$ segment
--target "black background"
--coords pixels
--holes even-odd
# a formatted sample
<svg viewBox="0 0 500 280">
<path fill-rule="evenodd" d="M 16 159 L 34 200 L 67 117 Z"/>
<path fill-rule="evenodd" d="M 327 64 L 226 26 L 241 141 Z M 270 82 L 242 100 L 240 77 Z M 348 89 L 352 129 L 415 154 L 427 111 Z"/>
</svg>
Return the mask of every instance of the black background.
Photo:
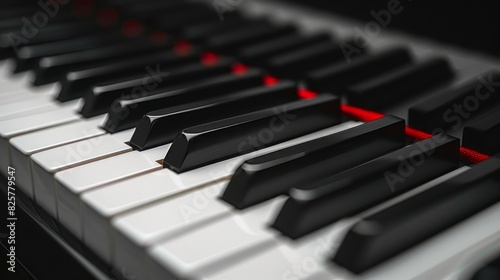
<svg viewBox="0 0 500 280">
<path fill-rule="evenodd" d="M 404 9 L 401 13 L 393 17 L 388 27 L 402 30 L 450 43 L 492 54 L 500 57 L 500 1 L 467 1 L 439 0 L 433 1 L 399 0 Z M 309 0 L 305 1 L 295 0 L 288 0 L 298 4 L 315 6 L 325 10 L 357 18 L 366 22 L 373 20 L 370 10 L 378 11 L 386 8 L 390 0 L 353 0 L 341 1 Z"/>
</svg>

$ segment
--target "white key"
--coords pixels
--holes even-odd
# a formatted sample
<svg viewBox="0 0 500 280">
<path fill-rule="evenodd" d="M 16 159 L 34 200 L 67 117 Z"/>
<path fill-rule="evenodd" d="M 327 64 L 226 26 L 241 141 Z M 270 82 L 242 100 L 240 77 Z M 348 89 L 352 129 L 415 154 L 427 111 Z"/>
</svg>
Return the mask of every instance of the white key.
<svg viewBox="0 0 500 280">
<path fill-rule="evenodd" d="M 83 239 L 88 246 L 95 247 L 102 257 L 107 260 L 111 260 L 112 238 L 111 219 L 115 216 L 143 205 L 149 205 L 161 199 L 168 199 L 168 202 L 163 202 L 159 204 L 151 209 L 146 209 L 139 215 L 151 217 L 161 216 L 165 217 L 165 204 L 167 208 L 177 204 L 171 200 L 178 201 L 177 196 L 187 192 L 193 191 L 200 194 L 205 193 L 218 195 L 218 191 L 211 191 L 214 187 L 208 182 L 220 181 L 220 179 L 207 179 L 206 183 L 201 184 L 195 179 L 201 176 L 190 177 L 187 171 L 182 178 L 177 178 L 175 173 L 167 169 L 158 171 L 117 183 L 88 192 L 82 195 L 84 217 L 83 221 L 84 235 Z M 171 233 L 173 224 L 179 223 L 180 228 L 180 218 L 170 218 L 167 220 L 162 218 L 154 225 L 160 230 L 147 233 L 142 236 L 147 240 L 153 242 L 156 238 L 160 238 Z M 172 212 L 173 217 L 180 217 L 178 211 Z M 202 200 L 215 200 L 211 196 L 210 199 L 202 198 Z M 204 211 L 200 214 L 207 215 L 210 213 Z"/>
<path fill-rule="evenodd" d="M 18 99 L 21 98 L 21 100 L 5 103 L 0 106 L 0 121 L 4 121 L 27 116 L 31 115 L 60 110 L 64 110 L 70 108 L 76 110 L 81 107 L 82 100 L 75 100 L 63 103 L 58 102 L 54 99 L 58 92 L 56 91 L 48 91 L 41 93 L 32 93 L 22 90 L 13 95 Z M 24 93 L 25 97 L 21 97 Z"/>
<path fill-rule="evenodd" d="M 9 94 L 13 92 L 22 91 L 27 87 L 26 85 L 19 82 L 20 81 L 12 80 L 0 80 L 0 96 L 2 96 L 2 97 Z"/>
<path fill-rule="evenodd" d="M 26 87 L 21 85 L 22 89 L 15 89 L 6 91 L 5 88 L 6 86 L 0 82 L 0 95 L 2 99 L 2 104 L 14 103 L 22 101 L 26 101 L 37 98 L 42 96 L 46 96 L 49 100 L 55 104 L 60 102 L 53 100 L 58 94 L 60 90 L 60 86 L 57 84 L 53 84 L 41 87 L 25 88 Z"/>
<path fill-rule="evenodd" d="M 0 70 L 0 82 L 7 82 L 11 80 L 11 75 L 12 75 L 15 64 L 15 60 L 13 59 L 9 59 L 6 61 L 2 63 Z"/>
<path fill-rule="evenodd" d="M 0 97 L 11 92 L 17 92 L 22 91 L 28 93 L 43 95 L 44 94 L 50 94 L 54 95 L 59 92 L 60 88 L 58 83 L 51 84 L 35 87 L 26 83 L 22 80 L 16 79 L 15 78 L 10 80 L 0 81 Z"/>
<path fill-rule="evenodd" d="M 89 213 L 84 220 L 84 230 L 90 229 L 88 234 L 92 234 L 92 229 L 103 228 L 110 223 L 110 219 L 114 216 L 139 206 L 148 204 L 161 199 L 165 199 L 186 191 L 200 188 L 219 181 L 228 179 L 232 174 L 234 169 L 245 160 L 250 158 L 304 142 L 316 138 L 343 130 L 359 124 L 359 123 L 350 122 L 321 131 L 277 145 L 256 152 L 206 166 L 186 172 L 178 174 L 168 169 L 164 169 L 148 174 L 114 184 L 88 192 L 81 197 L 84 202 L 84 212 Z M 143 236 L 147 236 L 151 237 L 150 244 L 154 243 L 154 239 L 151 234 L 144 233 Z M 159 231 L 158 236 L 166 235 L 170 234 Z M 100 251 L 106 248 L 99 245 Z M 158 215 L 162 215 L 163 211 L 160 210 Z M 98 240 L 92 236 L 91 240 Z M 93 218 L 87 218 L 90 214 Z M 108 256 L 109 252 L 104 254 Z M 170 230 L 167 226 L 166 230 Z M 99 239 L 106 237 L 99 237 Z"/>
<path fill-rule="evenodd" d="M 500 231 L 497 234 L 485 240 L 478 246 L 472 251 L 463 257 L 461 262 L 458 262 L 456 266 L 450 271 L 449 276 L 445 279 L 450 280 L 469 280 L 480 270 L 486 265 L 500 256 Z"/>
<path fill-rule="evenodd" d="M 8 81 L 10 80 L 5 80 L 0 82 L 0 88 L 1 96 L 3 96 L 9 93 L 13 92 L 24 91 L 27 89 L 28 89 L 28 85 L 25 84 L 16 80 Z"/>
<path fill-rule="evenodd" d="M 229 206 L 220 202 L 215 199 L 223 189 L 225 183 L 220 183 L 206 188 L 201 191 L 190 192 L 173 198 L 168 204 L 164 203 L 153 205 L 142 211 L 136 211 L 131 213 L 124 222 L 117 221 L 118 227 L 122 227 L 126 228 L 131 225 L 129 232 L 133 232 L 136 239 L 132 240 L 127 236 L 112 231 L 110 236 L 112 243 L 108 244 L 112 246 L 113 252 L 111 256 L 113 266 L 120 269 L 125 268 L 129 274 L 142 275 L 144 279 L 148 279 L 147 274 L 149 269 L 152 265 L 150 259 L 147 255 L 145 246 L 151 242 L 160 238 L 165 234 L 172 236 L 193 230 L 200 230 L 205 224 L 227 216 L 230 210 Z M 143 218 L 150 213 L 147 219 Z M 141 242 L 141 246 L 136 245 Z"/>
<path fill-rule="evenodd" d="M 31 132 L 55 126 L 62 124 L 76 121 L 80 119 L 81 117 L 75 113 L 73 108 L 68 108 L 45 113 L 36 114 L 28 116 L 5 121 L 0 121 L 0 148 L 1 152 L 0 163 L 1 172 L 4 173 L 7 168 L 11 163 L 9 143 L 10 138 Z"/>
<path fill-rule="evenodd" d="M 81 239 L 83 235 L 82 226 L 82 207 L 80 197 L 83 192 L 108 184 L 135 176 L 162 169 L 162 165 L 156 161 L 163 159 L 171 144 L 140 152 L 134 151 L 120 155 L 59 172 L 55 174 L 56 184 L 56 192 L 58 212 L 58 219 L 62 223 L 76 236 Z"/>
<path fill-rule="evenodd" d="M 169 203 L 153 204 L 152 208 L 147 208 L 138 215 L 131 215 L 130 219 L 138 218 L 135 225 L 140 224 L 142 229 L 147 229 L 146 235 L 142 236 L 146 242 L 159 238 L 165 238 L 165 236 L 179 234 L 191 227 L 199 226 L 203 222 L 209 221 L 228 214 L 231 208 L 227 205 L 219 202 L 215 197 L 218 197 L 225 186 L 225 183 L 219 183 L 202 189 L 172 197 Z M 102 258 L 110 264 L 113 260 L 112 252 L 115 242 L 114 237 L 109 220 L 103 219 L 101 215 L 88 207 L 85 207 L 84 214 L 84 220 L 93 220 L 92 226 L 84 225 L 84 243 L 88 246 Z M 123 257 L 124 251 L 119 243 L 116 248 L 118 255 Z M 142 218 L 148 213 L 151 215 L 146 219 Z M 96 222 L 101 220 L 101 224 Z M 152 219 L 156 222 L 151 223 Z"/>
<path fill-rule="evenodd" d="M 32 112 L 39 113 L 46 112 L 58 109 L 58 105 L 48 97 L 43 95 L 28 100 L 7 104 L 0 105 L 0 120 L 5 120 L 14 118 L 24 116 L 26 112 Z"/>
<path fill-rule="evenodd" d="M 5 68 L 3 64 L 0 68 L 0 84 L 9 83 L 9 81 L 7 77 L 6 78 L 6 74 L 7 70 L 6 72 Z M 4 94 L 3 93 L 3 91 L 0 91 L 0 95 Z"/>
<path fill-rule="evenodd" d="M 278 236 L 265 250 L 238 263 L 231 265 L 226 269 L 222 269 L 207 276 L 203 279 L 218 280 L 224 280 L 239 279 L 243 280 L 260 279 L 264 280 L 283 279 L 309 279 L 310 276 L 322 272 L 327 274 L 330 279 L 339 279 L 340 275 L 336 274 L 334 278 L 330 273 L 325 271 L 329 256 L 334 247 L 352 224 L 352 220 L 344 220 L 334 225 L 330 226 L 297 240 L 286 239 L 282 237 Z"/>
<path fill-rule="evenodd" d="M 52 215 L 53 217 L 57 217 L 57 207 L 55 191 L 55 173 L 64 170 L 95 161 L 132 151 L 131 147 L 124 142 L 129 141 L 135 129 L 131 129 L 125 131 L 113 134 L 107 134 L 100 136 L 87 139 L 45 151 L 32 155 L 33 186 L 36 202 Z"/>
<path fill-rule="evenodd" d="M 106 132 L 98 127 L 103 121 L 104 117 L 99 117 L 89 120 L 84 120 L 38 131 L 12 138 L 10 141 L 11 162 L 18 173 L 17 187 L 24 191 L 30 198 L 35 199 L 34 195 L 32 179 L 31 160 L 30 156 L 35 153 L 81 140 L 105 134 Z"/>
<path fill-rule="evenodd" d="M 212 280 L 247 279 L 260 279 L 264 280 L 283 279 L 308 279 L 312 280 L 321 279 L 327 280 L 334 279 L 357 279 L 355 275 L 335 265 L 328 259 L 335 251 L 341 243 L 343 238 L 349 229 L 355 223 L 365 216 L 385 208 L 445 181 L 467 170 L 469 168 L 462 168 L 455 171 L 451 172 L 398 197 L 377 206 L 351 218 L 347 218 L 325 228 L 296 240 L 292 241 L 289 238 L 279 237 L 279 244 L 271 248 L 262 254 L 256 255 L 230 267 L 216 272 L 206 278 Z M 399 274 L 399 278 L 381 277 L 372 279 L 412 279 Z M 430 279 L 440 279 L 438 278 L 427 278 Z"/>
<path fill-rule="evenodd" d="M 145 279 L 164 279 L 164 275 L 172 274 L 180 279 L 199 279 L 228 267 L 253 255 L 263 251 L 277 242 L 276 237 L 277 233 L 268 229 L 267 225 L 273 221 L 277 212 L 281 208 L 286 197 L 282 196 L 277 198 L 233 214 L 205 226 L 200 230 L 185 232 L 181 235 L 163 242 L 148 249 L 148 253 L 153 259 L 153 265 Z M 159 266 L 154 265 L 155 261 Z"/>
<path fill-rule="evenodd" d="M 5 67 L 4 67 L 6 62 L 4 61 L 6 60 L 0 60 L 0 84 L 3 80 L 3 78 L 5 74 Z"/>
<path fill-rule="evenodd" d="M 35 88 L 32 84 L 35 79 L 35 73 L 32 71 L 28 71 L 20 73 L 13 73 L 13 70 L 9 70 L 5 77 L 5 78 L 7 82 L 12 83 L 14 88 L 17 86 L 18 89 L 24 89 Z M 45 85 L 41 87 L 39 87 L 45 89 L 49 87 L 54 84 L 49 84 L 51 85 Z M 9 65 L 6 66 L 9 67 Z"/>
<path fill-rule="evenodd" d="M 15 103 L 32 99 L 37 97 L 36 95 L 25 91 L 20 90 L 22 91 L 15 91 L 11 92 L 1 95 L 2 100 L 2 104 L 6 104 Z M 0 84 L 0 88 L 1 90 L 1 86 Z"/>
</svg>

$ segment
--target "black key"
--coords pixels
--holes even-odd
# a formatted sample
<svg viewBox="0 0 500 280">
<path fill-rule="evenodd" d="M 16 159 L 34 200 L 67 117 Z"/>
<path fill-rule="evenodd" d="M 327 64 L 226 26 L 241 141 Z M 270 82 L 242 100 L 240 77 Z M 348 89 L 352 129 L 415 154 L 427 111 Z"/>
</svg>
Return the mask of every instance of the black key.
<svg viewBox="0 0 500 280">
<path fill-rule="evenodd" d="M 371 77 L 393 70 L 398 67 L 412 63 L 412 58 L 410 53 L 407 48 L 398 47 L 362 56 L 347 64 L 340 64 L 328 66 L 308 73 L 305 79 L 309 89 L 317 91 L 334 91 L 341 90 L 349 86 Z"/>
<path fill-rule="evenodd" d="M 404 146 L 406 141 L 405 126 L 404 120 L 391 116 L 386 117 L 331 135 L 245 161 L 235 172 L 221 198 L 238 209 L 246 208 L 288 192 L 292 188 L 301 186 L 346 170 L 367 161 Z"/>
<path fill-rule="evenodd" d="M 2 8 L 0 11 L 0 19 L 20 18 L 24 16 L 32 16 L 34 12 L 38 11 L 36 6 L 16 6 L 18 7 L 14 7 Z"/>
<path fill-rule="evenodd" d="M 291 34 L 296 32 L 296 28 L 292 26 L 275 26 L 266 22 L 258 22 L 258 23 L 250 25 L 246 27 L 211 37 L 205 42 L 207 49 L 222 53 L 232 53 L 237 52 L 238 49 L 250 44 L 254 44 L 277 37 Z"/>
<path fill-rule="evenodd" d="M 19 32 L 19 26 L 21 26 L 23 24 L 20 18 L 9 18 L 5 19 L 1 19 L 0 22 L 0 33 L 2 34 L 6 34 L 10 32 Z"/>
<path fill-rule="evenodd" d="M 263 86 L 233 93 L 229 96 L 214 98 L 187 104 L 151 112 L 145 115 L 139 123 L 129 144 L 137 150 L 144 150 L 172 142 L 181 131 L 186 128 L 202 124 L 248 113 L 294 101 L 298 99 L 297 94 L 297 87 L 295 83 L 286 81 L 272 86 Z"/>
<path fill-rule="evenodd" d="M 235 16 L 231 16 L 226 19 L 222 22 L 201 23 L 184 28 L 180 33 L 180 37 L 191 42 L 199 43 L 205 41 L 210 37 L 229 32 L 247 26 L 254 23 L 254 22 L 242 17 Z M 233 15 L 233 13 L 230 14 Z"/>
<path fill-rule="evenodd" d="M 317 34 L 306 37 L 301 36 L 297 34 L 292 34 L 288 36 L 271 40 L 258 44 L 249 46 L 241 49 L 238 56 L 244 61 L 250 63 L 262 64 L 265 60 L 282 53 L 292 51 L 296 49 L 305 47 L 310 45 L 332 41 L 331 35 L 322 33 L 323 34 Z"/>
<path fill-rule="evenodd" d="M 340 103 L 338 98 L 329 94 L 323 94 L 313 99 L 297 101 L 280 106 L 205 124 L 185 129 L 175 139 L 164 160 L 164 166 L 178 172 L 182 172 L 260 149 L 335 125 L 340 122 Z M 274 127 L 276 131 L 270 129 Z"/>
<path fill-rule="evenodd" d="M 184 26 L 192 25 L 198 23 L 210 21 L 218 21 L 217 17 L 209 6 L 187 1 L 177 1 L 177 3 L 171 3 L 171 7 L 145 7 L 142 3 L 136 8 L 132 8 L 130 12 L 124 14 L 138 19 L 142 22 L 151 26 L 159 27 L 160 29 L 168 31 L 171 34 L 180 32 Z M 159 2 L 160 6 L 165 4 L 169 4 L 166 0 L 164 3 Z"/>
<path fill-rule="evenodd" d="M 180 13 L 184 12 L 196 7 L 200 6 L 200 4 L 186 1 L 152 1 L 144 3 L 135 1 L 135 2 L 125 6 L 120 9 L 122 13 L 126 16 L 132 16 L 143 19 L 157 19 L 159 15 L 162 16 L 168 16 L 173 14 Z"/>
<path fill-rule="evenodd" d="M 4 9 L 8 8 L 17 7 L 29 7 L 34 5 L 35 4 L 33 1 L 27 0 L 4 0 L 0 2 L 0 8 Z"/>
<path fill-rule="evenodd" d="M 107 0 L 106 3 L 108 5 L 114 7 L 121 8 L 126 7 L 130 5 L 137 4 L 137 1 L 135 0 Z M 155 2 L 159 0 L 157 0 L 143 0 L 142 3 Z M 177 0 L 170 0 L 172 1 L 167 1 L 170 2 L 177 2 Z M 164 0 L 163 2 L 165 2 Z"/>
<path fill-rule="evenodd" d="M 496 110 L 498 111 L 493 112 L 465 127 L 463 131 L 463 145 L 474 150 L 490 155 L 494 155 L 500 152 L 500 110 Z"/>
<path fill-rule="evenodd" d="M 290 191 L 290 197 L 286 202 L 272 226 L 288 237 L 296 239 L 344 218 L 352 216 L 399 195 L 458 168 L 460 159 L 460 142 L 458 138 L 441 135 L 414 144 L 344 172 L 318 182 L 297 187 Z"/>
<path fill-rule="evenodd" d="M 112 102 L 121 97 L 131 96 L 134 89 L 143 89 L 145 84 L 152 82 L 144 74 L 133 77 L 128 77 L 119 81 L 112 81 L 98 84 L 91 89 L 88 93 L 84 95 L 84 104 L 80 112 L 84 117 L 88 118 L 106 113 L 111 108 Z M 167 88 L 172 89 L 173 87 L 178 88 L 193 86 L 200 80 L 207 79 L 222 75 L 227 74 L 231 71 L 231 65 L 235 62 L 231 59 L 224 58 L 219 60 L 217 64 L 211 65 L 206 65 L 199 63 L 194 63 L 170 70 L 167 77 L 156 80 L 157 84 L 153 83 L 155 90 L 163 89 Z"/>
<path fill-rule="evenodd" d="M 265 65 L 274 75 L 290 78 L 298 78 L 305 75 L 305 73 L 316 68 L 319 68 L 323 66 L 339 63 L 346 60 L 343 52 L 338 43 L 328 42 L 324 43 L 316 44 L 303 48 L 276 56 L 266 61 Z"/>
<path fill-rule="evenodd" d="M 476 165 L 469 170 L 443 183 L 433 187 L 403 201 L 362 219 L 347 234 L 333 259 L 338 264 L 355 273 L 360 273 L 377 265 L 391 258 L 417 244 L 437 234 L 474 215 L 488 207 L 500 201 L 500 159 L 492 158 L 486 161 Z"/>
<path fill-rule="evenodd" d="M 35 85 L 41 85 L 46 84 L 60 80 L 69 71 L 84 67 L 90 67 L 98 63 L 110 62 L 136 55 L 144 54 L 168 48 L 168 43 L 161 46 L 153 45 L 147 42 L 137 40 L 119 44 L 110 45 L 82 51 L 42 58 L 35 69 L 36 77 L 33 83 Z"/>
<path fill-rule="evenodd" d="M 165 78 L 173 67 L 186 63 L 194 62 L 198 60 L 201 52 L 198 50 L 192 50 L 189 54 L 180 56 L 174 51 L 168 51 L 163 50 L 152 53 L 138 56 L 121 61 L 105 63 L 95 67 L 86 68 L 69 72 L 65 75 L 61 81 L 61 90 L 57 99 L 62 102 L 82 97 L 85 93 L 90 91 L 91 87 L 97 83 L 140 74 L 147 75 L 161 79 Z"/>
<path fill-rule="evenodd" d="M 104 127 L 107 131 L 112 133 L 135 127 L 140 119 L 147 113 L 156 110 L 171 106 L 175 106 L 207 98 L 226 95 L 236 91 L 258 86 L 262 84 L 262 71 L 253 70 L 241 75 L 236 75 L 230 74 L 206 80 L 190 87 L 167 91 L 165 89 L 155 90 L 148 92 L 144 90 L 138 92 L 142 92 L 143 96 L 117 99 L 112 105 L 108 114 L 108 118 Z"/>
<path fill-rule="evenodd" d="M 414 128 L 429 132 L 438 129 L 444 130 L 450 128 L 457 130 L 461 128 L 464 121 L 484 113 L 489 108 L 494 105 L 500 105 L 500 94 L 495 91 L 495 86 L 498 86 L 500 82 L 500 73 L 496 72 L 487 72 L 457 87 L 445 91 L 437 95 L 431 97 L 413 106 L 409 110 L 409 125 Z"/>
<path fill-rule="evenodd" d="M 449 80 L 454 75 L 447 60 L 442 58 L 433 58 L 418 64 L 397 69 L 391 72 L 356 84 L 346 89 L 346 92 L 349 104 L 368 109 L 379 109 L 394 104 L 399 101 L 413 96 L 426 89 Z"/>
<path fill-rule="evenodd" d="M 500 279 L 500 256 L 488 263 L 483 267 L 482 267 L 474 274 L 470 280 L 496 280 Z"/>
<path fill-rule="evenodd" d="M 203 5 L 204 6 L 196 6 L 184 12 L 180 13 L 176 13 L 169 16 L 163 16 L 155 22 L 155 26 L 159 26 L 162 30 L 166 30 L 168 32 L 173 32 L 175 33 L 182 32 L 182 29 L 191 26 L 201 23 L 219 22 L 220 23 L 219 19 L 214 15 L 212 10 L 207 9 L 207 7 Z"/>
<path fill-rule="evenodd" d="M 125 8 L 130 8 L 130 6 L 133 6 L 137 4 L 137 0 L 107 0 L 105 4 L 112 6 L 112 7 Z M 183 2 L 182 0 L 171 0 L 167 1 L 161 0 L 144 0 L 140 2 L 143 3 L 147 3 L 149 6 L 150 2 L 152 4 L 156 2 L 170 3 L 174 3 Z"/>
<path fill-rule="evenodd" d="M 90 21 L 82 21 L 57 23 L 51 24 L 43 28 L 39 29 L 35 37 L 27 39 L 22 33 L 9 33 L 0 35 L 0 59 L 14 56 L 14 54 L 18 52 L 21 47 L 66 40 L 77 37 L 100 34 L 105 32 L 109 33 L 109 31 L 97 26 L 94 19 Z"/>
<path fill-rule="evenodd" d="M 27 25 L 25 21 L 22 20 L 23 17 L 14 17 L 0 20 L 0 33 L 6 33 L 13 32 L 18 33 L 23 31 Z M 53 17 L 49 17 L 46 21 L 46 26 L 53 23 L 73 21 L 75 16 L 72 13 L 64 12 L 64 8 L 63 11 L 59 12 Z M 26 16 L 29 22 L 34 23 L 33 16 L 37 13 Z M 35 24 L 32 25 L 38 28 Z M 40 27 L 41 30 L 45 27 Z M 31 30 L 27 32 L 31 32 Z"/>
<path fill-rule="evenodd" d="M 60 54 L 64 54 L 74 52 L 95 48 L 106 44 L 110 44 L 118 42 L 124 42 L 123 35 L 112 33 L 110 34 L 103 34 L 95 35 L 60 41 L 28 46 L 20 48 L 18 54 L 16 61 L 16 66 L 15 71 L 16 73 L 28 70 L 35 66 L 41 58 Z"/>
</svg>

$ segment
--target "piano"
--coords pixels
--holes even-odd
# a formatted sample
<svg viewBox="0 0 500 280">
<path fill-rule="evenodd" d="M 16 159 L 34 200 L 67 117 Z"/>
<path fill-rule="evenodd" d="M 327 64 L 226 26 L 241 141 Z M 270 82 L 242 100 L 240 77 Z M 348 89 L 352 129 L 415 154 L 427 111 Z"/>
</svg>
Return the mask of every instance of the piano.
<svg viewBox="0 0 500 280">
<path fill-rule="evenodd" d="M 4 0 L 0 4 L 0 155 L 2 226 L 0 237 L 4 279 L 235 280 L 346 280 L 383 279 L 500 280 L 500 61 L 494 34 L 494 6 L 448 1 L 426 5 L 409 1 L 305 1 L 63 0 Z"/>
</svg>

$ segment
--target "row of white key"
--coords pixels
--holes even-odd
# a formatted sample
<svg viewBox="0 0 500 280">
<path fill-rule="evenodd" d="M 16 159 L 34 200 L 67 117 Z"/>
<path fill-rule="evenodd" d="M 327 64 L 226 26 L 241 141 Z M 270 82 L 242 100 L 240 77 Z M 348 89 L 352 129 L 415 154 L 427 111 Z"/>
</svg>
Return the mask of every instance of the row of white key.
<svg viewBox="0 0 500 280">
<path fill-rule="evenodd" d="M 71 106 L 66 104 L 58 104 L 53 101 L 53 94 L 49 88 L 47 92 L 41 93 L 32 93 L 20 91 L 21 92 L 14 92 L 13 95 L 7 97 L 12 101 L 3 103 L 0 106 L 0 121 L 4 121 L 24 116 L 27 113 L 33 114 L 34 113 L 42 113 L 60 109 L 62 107 L 66 107 Z M 0 83 L 0 88 L 4 89 L 1 84 Z M 56 88 L 58 86 L 53 86 Z"/>
<path fill-rule="evenodd" d="M 141 152 L 135 151 L 112 157 L 66 170 L 55 174 L 56 183 L 57 211 L 59 221 L 69 229 L 76 236 L 85 241 L 88 246 L 96 249 L 96 253 L 106 261 L 111 262 L 111 240 L 108 231 L 111 218 L 121 212 L 125 212 L 142 205 L 175 195 L 180 192 L 201 188 L 215 182 L 229 178 L 235 168 L 245 160 L 255 156 L 270 152 L 343 130 L 361 124 L 356 122 L 348 122 L 332 128 L 321 131 L 282 143 L 253 153 L 244 155 L 180 174 L 164 168 L 156 161 L 162 160 L 168 149 L 169 145 Z M 98 218 L 93 220 L 83 216 L 84 212 Z M 147 172 L 148 174 L 127 180 L 122 180 Z M 84 206 L 78 203 L 83 195 L 85 202 Z M 112 185 L 102 186 L 106 184 L 110 184 L 119 180 L 123 181 Z M 102 246 L 101 241 L 108 246 Z M 149 155 L 153 153 L 156 158 Z"/>
<path fill-rule="evenodd" d="M 8 166 L 12 166 L 12 149 L 9 143 L 11 139 L 33 132 L 69 123 L 77 122 L 82 118 L 75 112 L 80 106 L 79 100 L 63 103 L 53 100 L 59 89 L 59 84 L 52 84 L 37 88 L 30 88 L 31 73 L 27 72 L 14 75 L 10 74 L 9 69 L 12 63 L 10 61 L 2 65 L 0 79 L 0 94 L 11 99 L 0 105 L 0 149 L 5 156 L 1 157 L 0 164 L 1 171 L 4 175 Z M 24 189 L 32 198 L 31 181 L 30 174 L 21 174 L 20 178 L 29 184 L 20 183 L 20 188 L 27 187 Z M 28 143 L 27 149 L 36 148 L 32 151 L 41 151 L 32 145 L 47 139 L 43 137 L 43 132 L 40 138 L 35 138 L 35 141 Z"/>
</svg>

